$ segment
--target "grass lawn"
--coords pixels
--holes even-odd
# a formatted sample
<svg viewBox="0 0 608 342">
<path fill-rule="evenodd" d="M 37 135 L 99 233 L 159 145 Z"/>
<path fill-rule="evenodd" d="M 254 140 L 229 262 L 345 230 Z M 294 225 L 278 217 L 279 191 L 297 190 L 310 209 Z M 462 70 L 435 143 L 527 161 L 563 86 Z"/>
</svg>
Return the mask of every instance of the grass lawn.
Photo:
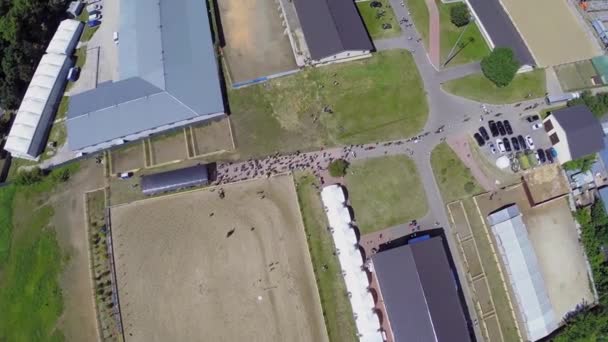
<svg viewBox="0 0 608 342">
<path fill-rule="evenodd" d="M 417 170 L 413 161 L 406 156 L 392 156 L 375 158 L 357 162 L 351 164 L 347 171 L 346 181 L 350 199 L 361 234 L 369 233 L 396 225 L 408 222 L 413 219 L 418 219 L 425 215 L 428 210 L 426 196 L 420 181 Z"/>
<path fill-rule="evenodd" d="M 55 119 L 56 120 L 65 118 L 67 114 L 69 103 L 69 97 L 67 96 L 63 96 L 58 107 Z"/>
<path fill-rule="evenodd" d="M 328 224 L 318 192 L 313 186 L 316 182 L 315 178 L 307 173 L 297 173 L 295 177 L 298 199 L 308 239 L 308 243 L 321 300 L 324 317 L 330 341 L 335 342 L 344 342 L 356 340 L 356 328 L 351 307 L 346 293 L 346 289 L 338 260 L 334 254 L 334 246 L 332 238 L 326 228 Z M 322 268 L 325 264 L 326 269 Z"/>
<path fill-rule="evenodd" d="M 92 28 L 87 24 L 88 20 L 89 14 L 86 8 L 83 8 L 83 9 L 80 15 L 79 14 L 78 20 L 82 21 L 84 24 L 84 28 L 81 36 L 80 39 L 81 42 L 88 42 L 92 37 L 99 27 L 100 25 L 97 26 Z"/>
<path fill-rule="evenodd" d="M 62 294 L 57 280 L 62 267 L 62 253 L 56 241 L 54 228 L 48 225 L 53 214 L 53 208 L 47 204 L 50 192 L 59 181 L 52 174 L 39 183 L 29 186 L 12 185 L 0 188 L 0 261 L 0 311 L 2 315 L 0 322 L 0 341 L 63 341 L 63 335 L 57 328 L 57 323 L 63 309 Z M 73 164 L 67 167 L 73 172 L 77 171 L 78 164 Z"/>
<path fill-rule="evenodd" d="M 542 110 L 538 113 L 542 120 L 543 119 L 545 118 L 553 111 L 565 108 L 568 106 L 566 105 L 560 105 L 558 106 L 553 107 L 549 108 L 546 108 Z"/>
<path fill-rule="evenodd" d="M 431 155 L 431 163 L 435 178 L 445 203 L 448 203 L 458 199 L 482 192 L 483 190 L 479 185 L 466 167 L 447 143 L 442 143 L 435 148 Z"/>
<path fill-rule="evenodd" d="M 409 0 L 407 2 L 408 8 L 410 12 L 410 16 L 417 30 L 420 34 L 423 39 L 424 44 L 428 49 L 429 39 L 429 14 L 428 9 L 426 5 L 425 0 Z"/>
<path fill-rule="evenodd" d="M 447 65 L 450 66 L 478 61 L 490 53 L 490 50 L 480 32 L 479 28 L 475 22 L 471 22 L 460 41 L 459 45 L 454 51 L 455 55 Z M 466 26 L 459 28 L 454 25 L 450 20 L 450 9 L 455 6 L 461 3 L 442 4 L 441 1 L 436 1 L 440 17 L 440 35 L 441 61 L 445 62 L 451 50 L 458 39 L 459 36 Z"/>
<path fill-rule="evenodd" d="M 512 82 L 508 86 L 500 88 L 486 78 L 481 74 L 476 74 L 453 80 L 444 83 L 443 88 L 446 91 L 455 95 L 486 103 L 495 104 L 508 104 L 529 99 L 544 97 L 546 90 L 546 82 L 544 69 L 537 69 L 537 70 L 516 75 Z"/>
<path fill-rule="evenodd" d="M 236 90 L 230 88 L 228 95 L 236 145 L 241 158 L 266 155 L 281 151 L 309 150 L 329 146 L 374 142 L 410 136 L 421 130 L 427 119 L 428 107 L 419 74 L 410 53 L 402 49 L 377 53 L 373 57 L 362 60 L 317 68 L 308 68 L 292 76 L 275 79 L 265 83 Z"/>
<path fill-rule="evenodd" d="M 372 39 L 379 39 L 393 37 L 397 36 L 401 33 L 401 29 L 396 18 L 389 1 L 387 0 L 374 0 L 381 3 L 383 7 L 377 8 L 371 7 L 370 5 L 372 1 L 364 1 L 356 3 L 359 12 L 364 22 L 368 32 Z M 391 25 L 391 29 L 383 29 L 382 24 L 387 24 Z M 381 15 L 380 19 L 377 15 Z"/>
</svg>

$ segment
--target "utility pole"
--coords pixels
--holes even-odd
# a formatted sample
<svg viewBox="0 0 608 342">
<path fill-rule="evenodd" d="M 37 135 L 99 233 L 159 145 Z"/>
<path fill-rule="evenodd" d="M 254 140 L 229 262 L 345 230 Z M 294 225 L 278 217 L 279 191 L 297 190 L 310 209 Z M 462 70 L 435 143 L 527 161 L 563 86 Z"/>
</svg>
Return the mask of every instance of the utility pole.
<svg viewBox="0 0 608 342">
<path fill-rule="evenodd" d="M 445 67 L 451 59 L 455 49 L 458 45 L 464 34 L 469 26 L 474 22 L 475 18 L 476 17 L 471 16 L 470 19 L 469 23 L 467 24 L 460 34 L 458 38 L 447 57 L 446 60 L 442 66 L 443 67 Z"/>
</svg>

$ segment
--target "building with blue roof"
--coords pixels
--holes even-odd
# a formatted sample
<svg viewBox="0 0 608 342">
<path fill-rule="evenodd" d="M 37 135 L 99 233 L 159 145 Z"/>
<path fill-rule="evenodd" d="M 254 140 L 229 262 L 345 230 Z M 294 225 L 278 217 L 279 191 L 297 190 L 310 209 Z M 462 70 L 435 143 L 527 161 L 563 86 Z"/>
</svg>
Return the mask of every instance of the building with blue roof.
<svg viewBox="0 0 608 342">
<path fill-rule="evenodd" d="M 69 147 L 74 152 L 90 153 L 171 129 L 226 115 L 225 111 L 218 66 L 213 43 L 206 2 L 198 0 L 132 0 L 121 2 L 120 20 L 119 79 L 99 84 L 97 88 L 71 97 L 66 121 Z"/>
</svg>

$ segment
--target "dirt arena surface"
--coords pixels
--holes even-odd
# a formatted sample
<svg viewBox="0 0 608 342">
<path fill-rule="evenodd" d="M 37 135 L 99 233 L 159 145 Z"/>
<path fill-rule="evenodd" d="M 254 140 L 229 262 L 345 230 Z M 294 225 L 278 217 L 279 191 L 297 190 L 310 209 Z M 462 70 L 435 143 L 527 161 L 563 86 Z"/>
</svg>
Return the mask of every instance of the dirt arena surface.
<svg viewBox="0 0 608 342">
<path fill-rule="evenodd" d="M 328 341 L 319 298 L 303 225 L 291 176 L 279 176 L 223 186 L 225 198 L 220 200 L 217 189 L 210 188 L 138 201 L 111 209 L 120 301 L 127 341 Z"/>
<path fill-rule="evenodd" d="M 253 80 L 257 78 L 297 69 L 297 67 L 288 36 L 283 33 L 285 29 L 282 25 L 278 1 L 270 0 L 220 0 L 218 3 L 222 27 L 226 43 L 223 52 L 227 62 L 231 80 L 233 84 Z"/>
<path fill-rule="evenodd" d="M 179 130 L 150 138 L 151 161 L 154 166 L 182 160 L 186 159 L 188 156 L 185 134 L 183 129 L 179 129 Z"/>
<path fill-rule="evenodd" d="M 110 171 L 114 174 L 141 169 L 145 167 L 144 149 L 142 141 L 137 141 L 127 146 L 116 149 L 110 152 L 112 170 Z"/>
<path fill-rule="evenodd" d="M 590 34 L 584 29 L 584 22 L 575 15 L 575 9 L 569 7 L 567 0 L 537 0 L 533 1 L 521 0 L 500 0 L 504 7 L 529 48 L 540 67 L 554 66 L 591 58 L 601 54 L 601 50 Z"/>
<path fill-rule="evenodd" d="M 220 120 L 215 120 L 199 125 L 188 127 L 188 137 L 192 141 L 188 143 L 193 147 L 191 154 L 191 157 L 198 157 L 217 152 L 224 151 L 230 151 L 234 150 L 234 145 L 231 132 L 230 119 L 226 117 Z"/>
</svg>

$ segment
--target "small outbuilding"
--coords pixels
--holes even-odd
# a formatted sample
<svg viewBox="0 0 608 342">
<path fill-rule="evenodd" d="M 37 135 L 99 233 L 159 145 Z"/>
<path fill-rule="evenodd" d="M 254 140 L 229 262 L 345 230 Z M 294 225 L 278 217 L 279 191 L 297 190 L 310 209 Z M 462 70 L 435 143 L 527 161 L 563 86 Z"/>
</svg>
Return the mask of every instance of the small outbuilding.
<svg viewBox="0 0 608 342">
<path fill-rule="evenodd" d="M 604 134 L 600 122 L 585 105 L 578 105 L 554 111 L 543 120 L 544 128 L 547 133 L 552 144 L 557 153 L 557 157 L 561 164 L 576 159 L 599 152 L 604 149 Z"/>
<path fill-rule="evenodd" d="M 67 10 L 66 11 L 71 18 L 77 18 L 81 13 L 84 6 L 84 4 L 80 1 L 71 1 L 69 5 Z"/>
<path fill-rule="evenodd" d="M 195 166 L 148 175 L 141 176 L 141 186 L 142 192 L 146 195 L 153 195 L 193 187 L 207 185 L 209 181 L 208 165 L 200 164 Z"/>
</svg>

